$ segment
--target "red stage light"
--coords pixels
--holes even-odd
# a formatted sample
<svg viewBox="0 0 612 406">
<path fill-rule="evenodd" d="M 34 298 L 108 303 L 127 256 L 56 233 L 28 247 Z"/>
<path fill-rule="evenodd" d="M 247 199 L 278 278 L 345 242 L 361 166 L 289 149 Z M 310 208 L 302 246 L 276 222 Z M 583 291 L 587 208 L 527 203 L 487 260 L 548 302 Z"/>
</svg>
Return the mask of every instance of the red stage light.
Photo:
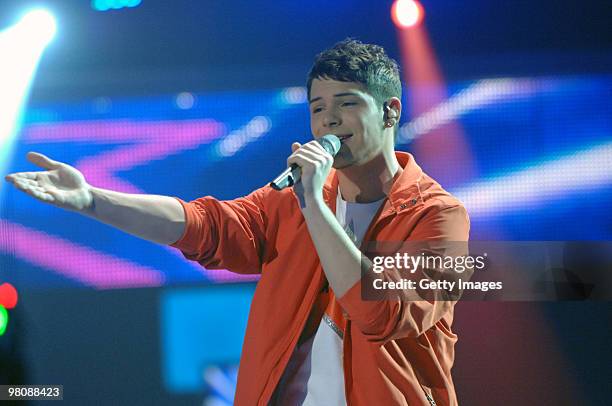
<svg viewBox="0 0 612 406">
<path fill-rule="evenodd" d="M 7 309 L 11 309 L 15 307 L 17 303 L 18 299 L 18 295 L 17 291 L 11 284 L 7 283 L 0 284 L 0 305 Z"/>
<path fill-rule="evenodd" d="M 413 27 L 421 23 L 424 17 L 424 10 L 421 4 L 416 1 L 410 0 L 396 0 L 391 7 L 391 16 L 394 23 L 399 29 L 403 29 Z"/>
</svg>

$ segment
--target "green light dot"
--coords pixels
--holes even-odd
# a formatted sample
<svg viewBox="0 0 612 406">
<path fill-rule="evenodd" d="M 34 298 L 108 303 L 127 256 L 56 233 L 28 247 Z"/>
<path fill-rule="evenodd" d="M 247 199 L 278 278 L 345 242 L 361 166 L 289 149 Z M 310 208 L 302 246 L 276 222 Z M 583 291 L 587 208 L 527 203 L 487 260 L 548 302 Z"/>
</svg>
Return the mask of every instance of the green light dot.
<svg viewBox="0 0 612 406">
<path fill-rule="evenodd" d="M 0 335 L 1 337 L 4 333 L 8 324 L 9 317 L 7 311 L 4 307 L 0 305 Z"/>
</svg>

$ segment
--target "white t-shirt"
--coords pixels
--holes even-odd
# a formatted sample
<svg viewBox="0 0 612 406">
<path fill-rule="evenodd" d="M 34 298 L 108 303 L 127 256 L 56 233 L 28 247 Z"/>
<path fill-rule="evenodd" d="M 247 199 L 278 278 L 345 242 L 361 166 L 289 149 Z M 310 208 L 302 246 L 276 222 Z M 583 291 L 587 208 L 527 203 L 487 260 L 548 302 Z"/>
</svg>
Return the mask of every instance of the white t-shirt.
<svg viewBox="0 0 612 406">
<path fill-rule="evenodd" d="M 329 315 L 324 314 L 316 333 L 309 339 L 296 347 L 282 376 L 275 394 L 276 404 L 284 406 L 324 406 L 346 405 L 343 364 L 343 332 L 333 321 Z M 359 246 L 370 223 L 384 199 L 370 203 L 352 203 L 344 201 L 339 191 L 336 206 L 336 217 L 354 243 Z"/>
</svg>

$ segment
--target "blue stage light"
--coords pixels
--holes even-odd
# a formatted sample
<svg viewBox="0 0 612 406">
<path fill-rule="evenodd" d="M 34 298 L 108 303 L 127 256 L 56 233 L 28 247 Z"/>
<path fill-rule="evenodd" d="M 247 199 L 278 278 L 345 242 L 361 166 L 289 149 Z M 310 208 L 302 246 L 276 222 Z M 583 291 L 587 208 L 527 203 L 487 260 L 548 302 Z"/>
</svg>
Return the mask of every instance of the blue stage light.
<svg viewBox="0 0 612 406">
<path fill-rule="evenodd" d="M 142 0 L 92 0 L 91 5 L 94 10 L 101 11 L 107 11 L 112 9 L 131 8 L 135 7 L 141 4 Z"/>
</svg>

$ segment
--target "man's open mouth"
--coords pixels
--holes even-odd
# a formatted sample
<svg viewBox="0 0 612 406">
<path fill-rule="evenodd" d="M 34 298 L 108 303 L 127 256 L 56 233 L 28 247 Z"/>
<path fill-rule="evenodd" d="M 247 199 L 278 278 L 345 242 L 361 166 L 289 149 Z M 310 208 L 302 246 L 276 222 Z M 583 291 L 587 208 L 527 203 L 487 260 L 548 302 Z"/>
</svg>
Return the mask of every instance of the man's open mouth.
<svg viewBox="0 0 612 406">
<path fill-rule="evenodd" d="M 353 134 L 347 134 L 343 135 L 337 135 L 337 136 L 341 142 L 342 142 L 347 139 L 353 136 Z"/>
</svg>

